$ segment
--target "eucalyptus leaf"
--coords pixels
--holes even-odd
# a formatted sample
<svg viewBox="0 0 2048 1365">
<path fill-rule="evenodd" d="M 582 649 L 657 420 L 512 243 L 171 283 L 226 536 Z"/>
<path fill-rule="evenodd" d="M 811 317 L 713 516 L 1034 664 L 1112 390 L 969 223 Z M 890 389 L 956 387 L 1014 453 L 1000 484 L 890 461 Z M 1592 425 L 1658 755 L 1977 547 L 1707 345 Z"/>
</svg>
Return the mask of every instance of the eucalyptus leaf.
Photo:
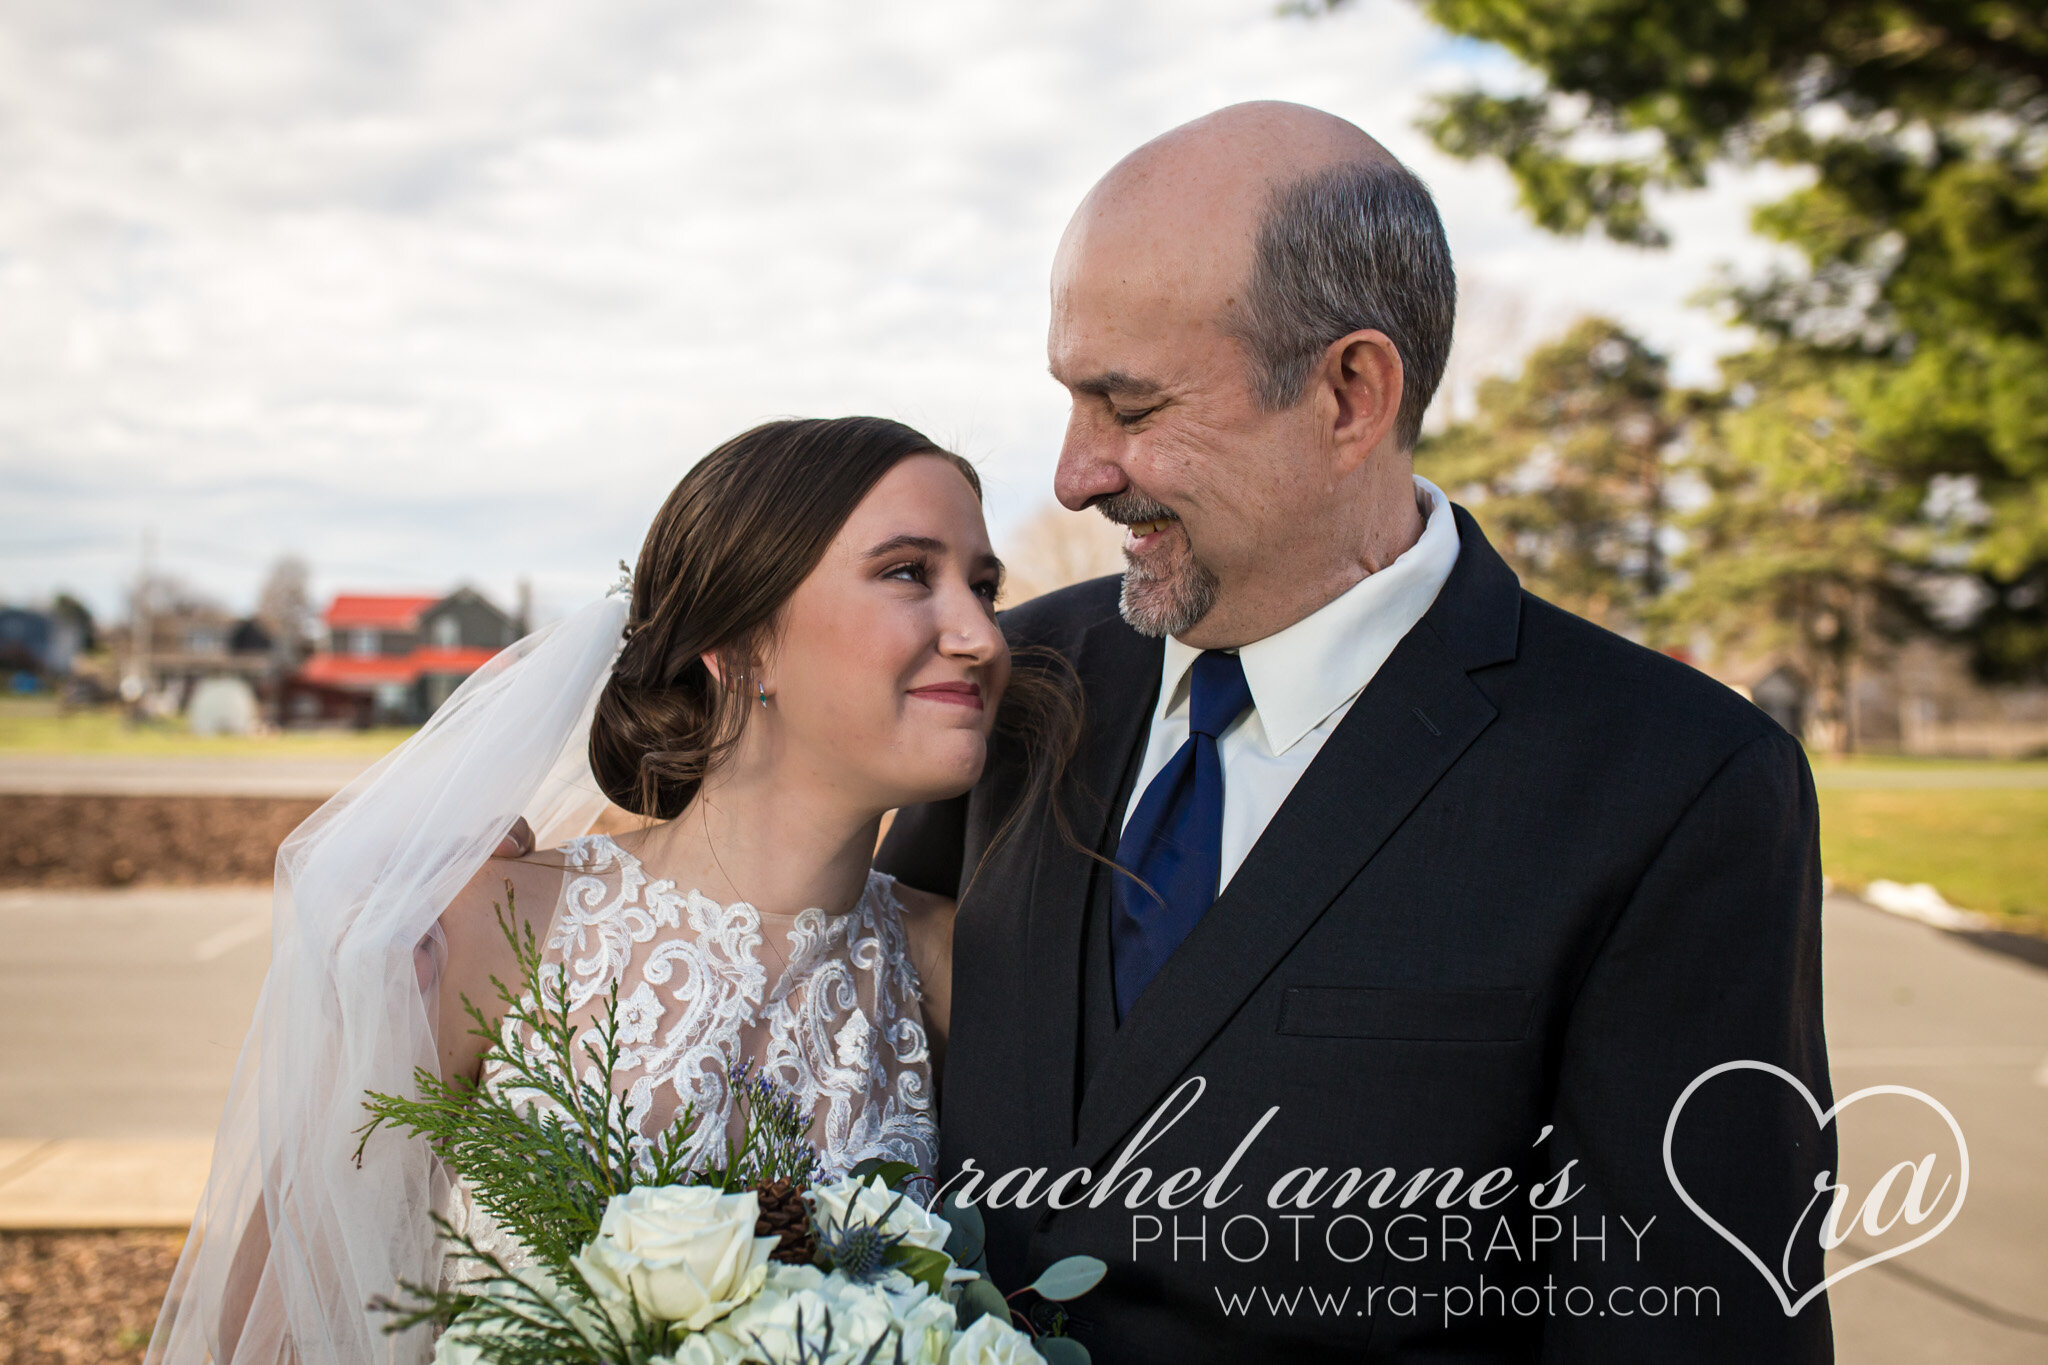
<svg viewBox="0 0 2048 1365">
<path fill-rule="evenodd" d="M 982 1257 L 985 1245 L 985 1224 L 980 1210 L 972 1205 L 961 1202 L 957 1191 L 948 1195 L 942 1214 L 952 1229 L 944 1249 L 956 1264 L 971 1268 Z"/>
<path fill-rule="evenodd" d="M 866 1184 L 879 1175 L 890 1190 L 900 1190 L 906 1180 L 917 1173 L 917 1169 L 913 1164 L 899 1161 L 888 1161 L 873 1156 L 856 1164 L 848 1173 L 848 1179 L 861 1184 Z"/>
<path fill-rule="evenodd" d="M 1009 1307 L 1000 1291 L 985 1277 L 964 1283 L 958 1306 L 958 1326 L 963 1330 L 983 1315 L 992 1315 L 1006 1323 L 1009 1319 Z"/>
<path fill-rule="evenodd" d="M 1066 1257 L 1047 1268 L 1029 1288 L 1044 1298 L 1053 1301 L 1068 1301 L 1085 1294 L 1094 1288 L 1106 1274 L 1107 1266 L 1101 1259 L 1082 1255 Z"/>
<path fill-rule="evenodd" d="M 1054 1337 L 1048 1336 L 1039 1338 L 1032 1343 L 1033 1349 L 1050 1365 L 1090 1365 L 1091 1357 L 1085 1346 L 1069 1337 Z"/>
<path fill-rule="evenodd" d="M 884 1263 L 902 1271 L 911 1279 L 925 1285 L 933 1294 L 943 1294 L 946 1272 L 953 1264 L 951 1258 L 941 1251 L 899 1243 L 884 1257 Z"/>
</svg>

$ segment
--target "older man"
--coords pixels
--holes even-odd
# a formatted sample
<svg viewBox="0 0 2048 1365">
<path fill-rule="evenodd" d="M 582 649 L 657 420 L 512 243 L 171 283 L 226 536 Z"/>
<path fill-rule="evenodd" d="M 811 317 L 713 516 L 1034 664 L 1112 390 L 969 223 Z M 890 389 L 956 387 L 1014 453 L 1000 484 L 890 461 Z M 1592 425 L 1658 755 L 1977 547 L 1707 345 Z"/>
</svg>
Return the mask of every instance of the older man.
<svg viewBox="0 0 2048 1365">
<path fill-rule="evenodd" d="M 1002 618 L 1014 646 L 1050 646 L 1073 663 L 1086 694 L 1088 738 L 1054 806 L 1012 813 L 1022 756 L 1001 750 L 968 797 L 901 813 L 877 861 L 908 883 L 960 897 L 942 1135 L 944 1175 L 985 1210 L 992 1276 L 1008 1288 L 1069 1253 L 1103 1257 L 1109 1278 L 1072 1308 L 1071 1332 L 1102 1360 L 1810 1361 L 1831 1358 L 1825 1299 L 1787 1315 L 1758 1264 L 1802 1293 L 1821 1277 L 1813 1182 L 1835 1166 L 1832 1141 L 1777 1073 L 1744 1068 L 1686 1088 L 1725 1061 L 1767 1062 L 1828 1101 L 1819 983 L 1819 874 L 1812 783 L 1798 745 L 1761 713 L 1702 675 L 1528 596 L 1464 511 L 1411 471 L 1410 451 L 1450 346 L 1455 281 L 1428 192 L 1366 134 L 1298 105 L 1252 104 L 1223 110 L 1140 147 L 1090 191 L 1059 246 L 1052 285 L 1051 372 L 1073 397 L 1057 492 L 1126 526 L 1127 573 L 1035 599 Z"/>
</svg>

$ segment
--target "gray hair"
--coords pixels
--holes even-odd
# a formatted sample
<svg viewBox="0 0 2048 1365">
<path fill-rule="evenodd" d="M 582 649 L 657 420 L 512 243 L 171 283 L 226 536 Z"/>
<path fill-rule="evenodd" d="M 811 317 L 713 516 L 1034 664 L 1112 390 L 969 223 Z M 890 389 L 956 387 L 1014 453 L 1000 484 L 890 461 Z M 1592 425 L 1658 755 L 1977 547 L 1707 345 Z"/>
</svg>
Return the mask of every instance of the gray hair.
<svg viewBox="0 0 2048 1365">
<path fill-rule="evenodd" d="M 1310 376 L 1331 343 L 1356 330 L 1375 329 L 1389 337 L 1403 362 L 1404 388 L 1395 433 L 1403 448 L 1412 448 L 1420 434 L 1422 417 L 1445 371 L 1456 310 L 1456 282 L 1444 229 L 1427 187 L 1406 168 L 1390 160 L 1349 164 L 1319 171 L 1274 190 L 1260 229 L 1244 302 L 1233 309 L 1226 326 L 1252 352 L 1254 392 L 1268 411 L 1289 407 L 1301 398 Z"/>
</svg>

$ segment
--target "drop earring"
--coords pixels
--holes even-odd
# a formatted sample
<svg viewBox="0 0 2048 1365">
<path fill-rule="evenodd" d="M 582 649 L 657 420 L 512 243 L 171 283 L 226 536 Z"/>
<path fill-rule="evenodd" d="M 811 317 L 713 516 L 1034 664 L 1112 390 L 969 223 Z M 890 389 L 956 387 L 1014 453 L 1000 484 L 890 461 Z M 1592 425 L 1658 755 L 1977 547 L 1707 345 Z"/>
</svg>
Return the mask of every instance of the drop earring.
<svg viewBox="0 0 2048 1365">
<path fill-rule="evenodd" d="M 768 704 L 768 697 L 766 693 L 764 684 L 756 684 L 759 688 L 759 701 L 761 706 L 765 708 Z"/>
</svg>

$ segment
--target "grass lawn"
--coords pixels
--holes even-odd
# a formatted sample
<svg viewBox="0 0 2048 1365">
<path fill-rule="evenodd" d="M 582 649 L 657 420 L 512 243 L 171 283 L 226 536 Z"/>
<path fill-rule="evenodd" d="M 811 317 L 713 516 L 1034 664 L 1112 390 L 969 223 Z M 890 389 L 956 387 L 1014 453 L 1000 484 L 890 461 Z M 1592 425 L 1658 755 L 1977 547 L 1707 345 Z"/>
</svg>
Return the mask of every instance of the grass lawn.
<svg viewBox="0 0 2048 1365">
<path fill-rule="evenodd" d="M 11 753 L 250 758 L 376 758 L 410 735 L 410 729 L 291 731 L 273 735 L 247 736 L 204 736 L 191 734 L 182 721 L 130 725 L 117 708 L 98 708 L 59 715 L 54 701 L 46 698 L 0 698 L 0 756 Z"/>
<path fill-rule="evenodd" d="M 1838 883 L 1855 890 L 1876 879 L 1933 883 L 1952 904 L 2010 919 L 2015 927 L 2048 934 L 2048 761 L 1947 760 L 1878 756 L 1833 760 L 1815 754 L 1824 871 Z M 196 736 L 177 723 L 130 726 L 113 707 L 59 716 L 53 701 L 45 698 L 0 698 L 0 762 L 10 753 L 252 758 L 375 758 L 412 733 L 404 729 L 293 732 L 253 737 Z"/>
<path fill-rule="evenodd" d="M 1877 879 L 1932 883 L 1952 904 L 2009 919 L 2013 928 L 2048 934 L 2048 763 L 1861 757 L 1843 761 L 1815 760 L 1824 871 L 1837 882 L 1855 889 Z"/>
</svg>

